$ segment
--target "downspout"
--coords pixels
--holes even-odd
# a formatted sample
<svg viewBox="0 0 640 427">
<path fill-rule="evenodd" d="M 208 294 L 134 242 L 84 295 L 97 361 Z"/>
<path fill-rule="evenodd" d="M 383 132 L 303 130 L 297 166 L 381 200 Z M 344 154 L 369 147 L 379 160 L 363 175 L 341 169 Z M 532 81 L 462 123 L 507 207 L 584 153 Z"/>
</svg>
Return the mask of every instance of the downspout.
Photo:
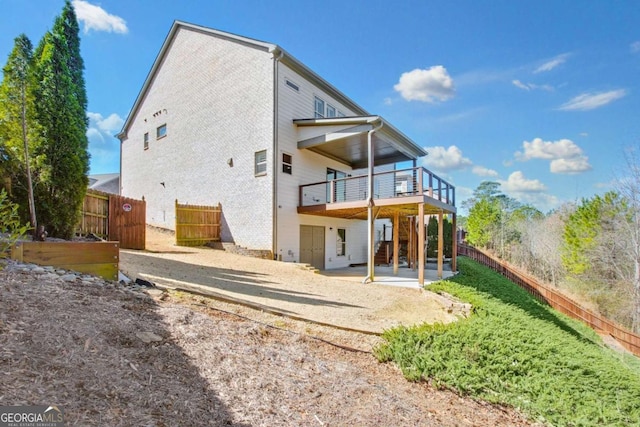
<svg viewBox="0 0 640 427">
<path fill-rule="evenodd" d="M 277 48 L 272 51 L 274 60 L 273 77 L 273 82 L 274 86 L 273 93 L 273 165 L 272 196 L 272 252 L 274 260 L 278 260 L 278 177 L 279 173 L 278 162 L 279 158 L 278 153 L 278 93 L 279 82 L 278 73 L 278 63 L 285 53 L 281 50 Z"/>
<path fill-rule="evenodd" d="M 379 119 L 380 123 L 367 132 L 368 156 L 368 202 L 367 213 L 368 229 L 367 268 L 367 275 L 361 283 L 365 284 L 374 280 L 374 258 L 375 254 L 373 249 L 374 245 L 374 221 L 375 219 L 373 209 L 375 204 L 374 199 L 374 184 L 373 179 L 375 158 L 374 160 L 373 133 L 377 131 L 383 127 L 383 121 Z"/>
</svg>

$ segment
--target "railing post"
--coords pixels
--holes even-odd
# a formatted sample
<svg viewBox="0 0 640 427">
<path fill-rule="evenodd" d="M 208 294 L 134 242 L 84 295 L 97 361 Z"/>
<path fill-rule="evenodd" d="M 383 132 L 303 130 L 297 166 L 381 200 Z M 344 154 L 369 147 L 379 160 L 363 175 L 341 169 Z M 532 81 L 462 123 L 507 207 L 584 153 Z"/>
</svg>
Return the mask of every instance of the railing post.
<svg viewBox="0 0 640 427">
<path fill-rule="evenodd" d="M 331 180 L 329 183 L 330 196 L 329 203 L 334 203 L 336 198 L 335 189 L 335 180 Z"/>
<path fill-rule="evenodd" d="M 421 194 L 421 196 L 424 192 L 423 181 L 423 169 L 421 168 L 419 169 L 418 178 L 418 184 L 419 192 L 416 192 L 416 194 Z"/>
<path fill-rule="evenodd" d="M 429 197 L 433 197 L 433 174 L 431 173 L 429 173 L 429 184 L 428 193 Z"/>
</svg>

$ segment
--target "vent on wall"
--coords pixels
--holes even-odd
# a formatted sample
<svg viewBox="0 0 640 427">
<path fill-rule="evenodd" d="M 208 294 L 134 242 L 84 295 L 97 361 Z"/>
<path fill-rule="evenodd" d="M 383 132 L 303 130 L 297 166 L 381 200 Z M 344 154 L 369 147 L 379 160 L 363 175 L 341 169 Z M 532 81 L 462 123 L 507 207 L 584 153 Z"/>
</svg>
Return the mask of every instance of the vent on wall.
<svg viewBox="0 0 640 427">
<path fill-rule="evenodd" d="M 287 79 L 286 78 L 286 82 L 287 86 L 288 86 L 297 92 L 299 92 L 299 86 L 291 81 Z"/>
</svg>

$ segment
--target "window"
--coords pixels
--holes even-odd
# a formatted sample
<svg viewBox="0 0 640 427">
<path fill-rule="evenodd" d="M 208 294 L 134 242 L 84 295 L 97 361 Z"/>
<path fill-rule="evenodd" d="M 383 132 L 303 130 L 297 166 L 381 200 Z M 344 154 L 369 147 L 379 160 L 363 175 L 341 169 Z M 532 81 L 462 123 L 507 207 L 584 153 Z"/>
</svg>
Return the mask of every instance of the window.
<svg viewBox="0 0 640 427">
<path fill-rule="evenodd" d="M 159 139 L 165 137 L 167 132 L 166 124 L 164 124 L 158 127 L 157 126 L 156 134 L 156 138 Z"/>
<path fill-rule="evenodd" d="M 346 229 L 340 228 L 338 228 L 337 231 L 336 251 L 336 255 L 339 256 L 345 256 L 346 254 Z"/>
<path fill-rule="evenodd" d="M 327 181 L 335 180 L 333 183 L 333 195 L 331 192 L 332 187 L 330 183 L 327 186 L 327 203 L 340 202 L 346 201 L 346 180 L 342 178 L 346 178 L 346 173 L 339 171 L 333 169 L 327 168 Z"/>
<path fill-rule="evenodd" d="M 286 85 L 297 92 L 299 91 L 299 86 L 291 81 L 287 79 L 286 80 Z"/>
<path fill-rule="evenodd" d="M 323 100 L 317 97 L 315 97 L 315 113 L 314 117 L 317 118 L 324 118 L 325 116 L 325 104 Z"/>
<path fill-rule="evenodd" d="M 147 150 L 149 147 L 149 134 L 147 133 L 145 133 L 143 138 L 144 144 L 144 150 Z"/>
<path fill-rule="evenodd" d="M 326 116 L 327 118 L 331 118 L 336 117 L 336 111 L 335 107 L 331 106 L 332 105 L 327 105 L 326 112 Z"/>
<path fill-rule="evenodd" d="M 292 173 L 292 157 L 290 154 L 282 153 L 282 172 L 291 175 Z"/>
<path fill-rule="evenodd" d="M 346 116 L 343 112 L 339 111 L 337 113 L 337 117 L 346 117 Z"/>
<path fill-rule="evenodd" d="M 255 176 L 261 176 L 266 175 L 267 171 L 267 153 L 266 149 L 261 151 L 255 152 Z"/>
</svg>

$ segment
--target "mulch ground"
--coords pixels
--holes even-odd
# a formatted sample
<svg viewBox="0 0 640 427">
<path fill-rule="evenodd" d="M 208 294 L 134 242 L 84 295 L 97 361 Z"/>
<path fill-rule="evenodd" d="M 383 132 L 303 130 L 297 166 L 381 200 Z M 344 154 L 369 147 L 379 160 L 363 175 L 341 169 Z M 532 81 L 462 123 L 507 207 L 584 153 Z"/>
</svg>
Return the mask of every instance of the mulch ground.
<svg viewBox="0 0 640 427">
<path fill-rule="evenodd" d="M 0 405 L 57 405 L 65 411 L 66 425 L 93 426 L 200 426 L 223 425 L 246 426 L 334 426 L 349 425 L 501 426 L 530 425 L 523 417 L 513 410 L 473 400 L 446 390 L 437 390 L 425 383 L 408 383 L 394 365 L 378 363 L 369 350 L 379 338 L 291 320 L 187 294 L 154 292 L 150 295 L 131 291 L 115 283 L 71 283 L 30 273 L 4 270 L 0 274 Z"/>
</svg>

